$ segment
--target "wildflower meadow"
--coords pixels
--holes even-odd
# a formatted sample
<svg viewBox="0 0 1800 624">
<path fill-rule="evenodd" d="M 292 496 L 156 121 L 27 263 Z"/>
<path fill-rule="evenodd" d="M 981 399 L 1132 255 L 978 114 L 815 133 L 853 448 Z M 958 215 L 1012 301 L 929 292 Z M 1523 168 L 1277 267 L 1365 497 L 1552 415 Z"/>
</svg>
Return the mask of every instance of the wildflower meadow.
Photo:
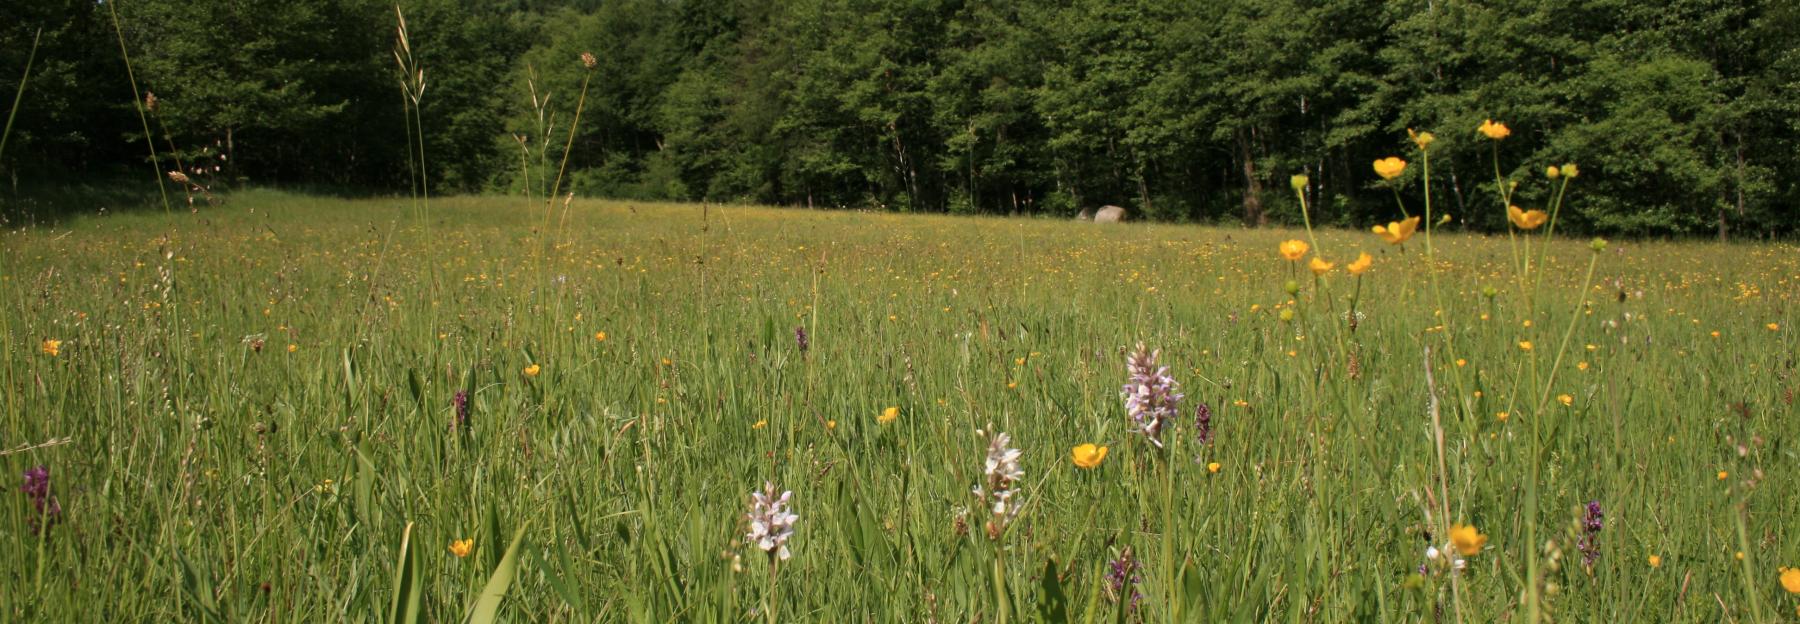
<svg viewBox="0 0 1800 624">
<path fill-rule="evenodd" d="M 1561 162 L 1495 186 L 1551 188 L 1559 201 L 1527 211 L 1504 194 L 1485 203 L 1511 222 L 1505 233 L 1467 233 L 1417 188 L 1394 183 L 1392 219 L 1369 229 L 1256 229 L 584 200 L 533 201 L 510 197 L 337 200 L 251 189 L 218 209 L 81 217 L 6 231 L 0 266 L 0 464 L 11 483 L 0 501 L 0 612 L 7 621 L 1251 622 L 1458 621 L 1772 622 L 1799 618 L 1800 482 L 1795 479 L 1800 252 L 1793 244 L 1577 240 L 1551 234 L 1561 202 L 1579 201 L 1583 172 Z M 1374 185 L 1429 171 L 1431 134 L 1421 132 L 1365 174 Z"/>
</svg>

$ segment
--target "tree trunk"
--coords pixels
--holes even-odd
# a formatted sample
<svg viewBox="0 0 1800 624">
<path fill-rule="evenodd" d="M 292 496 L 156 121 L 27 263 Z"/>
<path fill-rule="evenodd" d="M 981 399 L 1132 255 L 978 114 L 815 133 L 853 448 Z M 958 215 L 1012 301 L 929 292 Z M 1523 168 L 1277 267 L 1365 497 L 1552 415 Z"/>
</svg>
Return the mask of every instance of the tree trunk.
<svg viewBox="0 0 1800 624">
<path fill-rule="evenodd" d="M 1267 221 L 1260 197 L 1262 186 L 1257 174 L 1247 132 L 1240 128 L 1236 133 L 1243 173 L 1246 185 L 1243 198 L 1244 218 L 1246 224 L 1258 227 L 1265 226 Z"/>
</svg>

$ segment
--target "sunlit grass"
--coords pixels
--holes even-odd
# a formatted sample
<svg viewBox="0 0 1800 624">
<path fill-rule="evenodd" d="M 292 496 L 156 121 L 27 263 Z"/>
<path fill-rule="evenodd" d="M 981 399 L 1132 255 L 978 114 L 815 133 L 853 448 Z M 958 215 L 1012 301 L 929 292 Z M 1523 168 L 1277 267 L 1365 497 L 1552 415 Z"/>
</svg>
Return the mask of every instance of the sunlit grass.
<svg viewBox="0 0 1800 624">
<path fill-rule="evenodd" d="M 402 535 L 411 522 L 425 622 L 459 619 L 476 601 L 516 530 L 529 522 L 516 583 L 500 610 L 515 621 L 762 621 L 772 599 L 780 621 L 993 621 L 1005 597 L 1013 620 L 1111 618 L 1136 602 L 1136 617 L 1162 621 L 1173 598 L 1184 621 L 1431 621 L 1453 610 L 1471 623 L 1521 617 L 1529 550 L 1542 556 L 1546 611 L 1564 621 L 1717 621 L 1793 614 L 1800 600 L 1782 589 L 1779 567 L 1800 565 L 1794 393 L 1800 250 L 1793 246 L 1615 241 L 1600 255 L 1592 288 L 1580 281 L 1593 253 L 1584 240 L 1548 243 L 1535 315 L 1521 312 L 1508 238 L 1435 231 L 1439 293 L 1422 267 L 1424 234 L 1402 249 L 1364 231 L 1262 230 L 574 201 L 564 225 L 545 225 L 541 205 L 512 198 L 435 198 L 427 228 L 402 200 L 337 201 L 251 191 L 198 214 L 116 215 L 5 233 L 0 278 L 0 475 L 13 480 L 44 464 L 61 511 L 44 531 L 29 496 L 10 484 L 0 498 L 0 610 L 12 621 L 375 620 L 389 613 Z M 1160 452 L 1131 430 L 1120 395 L 1127 351 L 1140 341 L 1156 349 L 1187 396 Z M 990 424 L 1022 451 L 1017 520 L 993 541 L 979 499 Z M 743 540 L 750 493 L 769 482 L 793 493 L 792 557 L 771 575 L 769 556 Z M 1449 522 L 1476 526 L 1488 541 L 1467 557 L 1454 610 L 1446 574 L 1418 575 L 1428 549 L 1462 537 L 1423 534 Z M 1366 251 L 1374 262 L 1357 284 L 1341 267 L 1319 278 L 1277 250 L 1283 240 L 1308 240 L 1342 267 Z M 1582 291 L 1593 303 L 1580 310 L 1546 410 L 1531 412 Z M 1428 343 L 1444 435 L 1443 502 L 1424 372 Z M 1538 518 L 1525 517 L 1533 423 L 1542 436 Z M 1589 500 L 1606 510 L 1591 569 L 1578 549 Z M 1114 589 L 1106 576 L 1129 549 L 1139 583 Z M 1071 451 L 1086 442 L 1109 448 L 1105 455 L 1077 467 Z M 1198 440 L 1194 409 L 1209 406 L 1211 441 Z M 467 426 L 457 427 L 457 392 L 466 392 Z"/>
</svg>

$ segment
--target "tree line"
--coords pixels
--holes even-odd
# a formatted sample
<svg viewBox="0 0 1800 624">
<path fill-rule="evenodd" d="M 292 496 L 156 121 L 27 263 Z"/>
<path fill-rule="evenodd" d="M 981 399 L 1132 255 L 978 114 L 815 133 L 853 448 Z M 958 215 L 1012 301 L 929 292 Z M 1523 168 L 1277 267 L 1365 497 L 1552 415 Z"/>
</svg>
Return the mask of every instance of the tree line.
<svg viewBox="0 0 1800 624">
<path fill-rule="evenodd" d="M 874 0 L 404 0 L 261 0 L 49 0 L 0 6 L 0 95 L 15 93 L 35 36 L 40 42 L 1 168 L 18 189 L 110 175 L 148 185 L 150 149 L 219 185 L 276 185 L 405 194 L 411 172 L 422 171 L 431 191 L 546 195 L 566 158 L 566 187 L 578 195 L 938 212 L 1069 216 L 1108 203 L 1158 221 L 1297 223 L 1289 176 L 1302 173 L 1319 222 L 1361 227 L 1393 212 L 1393 194 L 1370 169 L 1376 158 L 1411 155 L 1406 129 L 1433 130 L 1431 192 L 1461 226 L 1494 231 L 1506 223 L 1492 191 L 1497 179 L 1519 180 L 1519 202 L 1545 204 L 1544 166 L 1575 161 L 1583 172 L 1565 222 L 1578 231 L 1636 235 L 1771 236 L 1800 230 L 1800 17 L 1800 4 L 1781 0 L 1348 1 Z M 423 73 L 414 125 L 395 55 L 401 14 L 408 24 L 407 50 Z M 1496 143 L 1474 132 L 1486 118 L 1505 122 L 1513 135 Z M 1411 167 L 1399 182 L 1414 194 L 1424 182 Z"/>
</svg>

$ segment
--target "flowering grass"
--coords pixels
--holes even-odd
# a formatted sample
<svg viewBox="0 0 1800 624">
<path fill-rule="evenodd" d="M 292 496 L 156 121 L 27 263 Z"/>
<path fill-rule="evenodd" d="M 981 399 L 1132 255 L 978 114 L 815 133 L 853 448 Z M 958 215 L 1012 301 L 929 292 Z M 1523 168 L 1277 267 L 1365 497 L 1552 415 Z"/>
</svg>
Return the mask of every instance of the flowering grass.
<svg viewBox="0 0 1800 624">
<path fill-rule="evenodd" d="M 422 621 L 461 620 L 504 568 L 499 616 L 515 621 L 1322 621 L 1525 621 L 1529 599 L 1557 621 L 1761 621 L 1796 616 L 1800 515 L 1795 403 L 1800 251 L 1790 244 L 1612 242 L 1583 282 L 1593 252 L 1584 241 L 1530 247 L 1542 286 L 1528 310 L 1517 294 L 1513 241 L 1440 229 L 1400 247 L 1383 241 L 1413 227 L 1311 232 L 576 201 L 558 220 L 510 198 L 433 198 L 429 227 L 401 200 L 340 201 L 248 191 L 199 214 L 114 215 L 4 233 L 0 271 L 0 619 L 11 621 L 383 621 L 416 596 Z M 1121 398 L 1128 356 L 1141 341 L 1184 394 L 1148 440 Z M 788 492 L 785 560 L 746 540 L 752 494 Z M 1006 471 L 1006 520 L 993 530 L 991 434 L 1020 451 Z M 1283 258 L 1282 241 L 1300 241 L 1347 273 Z M 1440 268 L 1435 292 L 1421 258 L 1428 239 Z"/>
</svg>

